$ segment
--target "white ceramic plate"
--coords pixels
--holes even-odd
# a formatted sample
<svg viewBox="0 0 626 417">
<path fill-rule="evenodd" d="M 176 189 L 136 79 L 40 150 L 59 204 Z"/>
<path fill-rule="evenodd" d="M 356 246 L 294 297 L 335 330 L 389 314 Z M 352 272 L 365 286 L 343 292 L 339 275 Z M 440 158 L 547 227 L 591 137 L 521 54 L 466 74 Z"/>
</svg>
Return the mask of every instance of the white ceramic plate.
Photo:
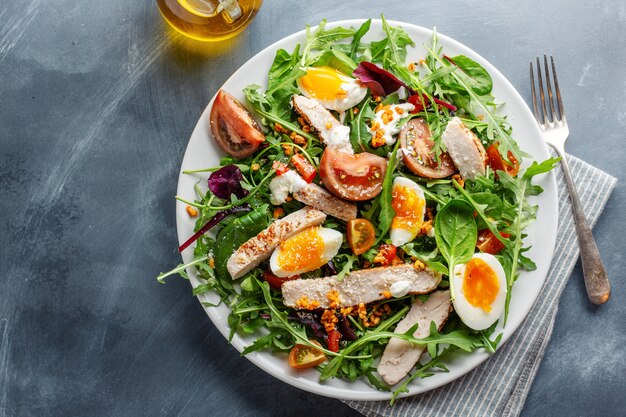
<svg viewBox="0 0 626 417">
<path fill-rule="evenodd" d="M 509 320 L 502 341 L 506 341 L 522 322 L 530 310 L 543 285 L 551 262 L 556 239 L 558 204 L 555 178 L 553 174 L 543 176 L 538 182 L 546 191 L 533 201 L 540 206 L 536 223 L 529 228 L 527 241 L 533 246 L 528 255 L 538 264 L 534 272 L 523 272 L 512 292 Z M 506 103 L 500 110 L 507 115 L 515 137 L 522 149 L 540 161 L 549 157 L 546 145 L 541 138 L 540 131 L 528 107 L 509 81 L 494 67 L 478 54 L 455 40 L 440 34 L 439 39 L 445 53 L 452 56 L 463 54 L 475 60 L 485 67 L 493 78 L 493 92 L 498 102 Z M 296 371 L 288 366 L 286 355 L 275 355 L 268 352 L 255 352 L 245 356 L 263 370 L 293 386 L 325 396 L 353 400 L 382 400 L 390 398 L 391 393 L 378 391 L 363 381 L 350 382 L 334 379 L 320 384 L 317 370 Z M 209 114 L 213 99 L 205 109 L 192 134 L 182 163 L 177 194 L 189 200 L 194 200 L 193 185 L 197 183 L 205 188 L 208 174 L 184 175 L 181 171 L 218 166 L 220 153 L 210 134 Z M 287 37 L 266 48 L 248 61 L 225 82 L 222 88 L 245 103 L 243 88 L 252 83 L 267 87 L 266 77 L 276 51 L 281 48 L 292 51 L 296 44 L 304 41 L 304 30 Z M 446 361 L 449 373 L 438 373 L 429 378 L 413 381 L 408 392 L 401 396 L 408 396 L 427 391 L 453 381 L 476 367 L 491 356 L 485 351 L 479 350 L 468 354 L 459 354 Z M 409 50 L 407 62 L 416 61 L 427 54 L 423 44 L 430 44 L 432 30 L 405 23 L 389 22 L 395 25 L 401 25 L 416 43 L 416 47 Z M 185 204 L 178 202 L 176 210 L 178 237 L 180 244 L 193 234 L 193 221 L 185 211 Z M 220 332 L 227 338 L 229 331 L 227 320 L 229 308 L 223 304 L 216 308 L 206 308 L 206 312 Z M 380 20 L 374 20 L 364 42 L 382 38 L 384 34 Z M 254 341 L 255 337 L 243 337 L 236 334 L 231 343 L 239 351 Z M 364 20 L 347 20 L 328 24 L 328 28 L 336 26 L 358 27 Z M 188 272 L 193 287 L 200 284 L 193 268 L 189 268 Z M 217 294 L 205 294 L 198 297 L 202 301 L 217 302 Z M 192 248 L 183 251 L 183 262 L 192 261 Z"/>
</svg>

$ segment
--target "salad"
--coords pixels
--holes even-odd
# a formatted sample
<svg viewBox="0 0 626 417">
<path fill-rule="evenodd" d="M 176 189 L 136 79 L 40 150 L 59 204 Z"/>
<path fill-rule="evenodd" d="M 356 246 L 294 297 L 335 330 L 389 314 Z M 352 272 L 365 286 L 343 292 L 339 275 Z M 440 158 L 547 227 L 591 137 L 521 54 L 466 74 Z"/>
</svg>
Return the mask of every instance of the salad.
<svg viewBox="0 0 626 417">
<path fill-rule="evenodd" d="M 505 116 L 498 113 L 489 73 L 478 63 L 463 55 L 449 56 L 440 48 L 435 31 L 424 58 L 407 63 L 407 49 L 415 44 L 401 27 L 393 27 L 382 17 L 385 38 L 368 42 L 363 40 L 371 25 L 370 19 L 357 28 L 326 28 L 324 21 L 314 30 L 307 27 L 305 40 L 292 51 L 278 50 L 267 76 L 267 90 L 255 84 L 245 87 L 245 104 L 220 89 L 211 107 L 211 135 L 224 153 L 219 167 L 202 167 L 185 173 L 210 172 L 206 191 L 197 184 L 195 202 L 176 197 L 186 205 L 189 216 L 196 219 L 195 233 L 178 250 L 193 246 L 194 260 L 158 276 L 160 282 L 176 272 L 187 279 L 186 269 L 193 266 L 203 283 L 192 290 L 194 295 L 214 291 L 229 308 L 230 339 L 238 332 L 259 336 L 242 354 L 264 349 L 283 354 L 293 368 L 318 368 L 321 381 L 331 378 L 366 379 L 375 389 L 393 391 L 392 402 L 413 380 L 446 371 L 445 360 L 453 351 L 496 350 L 507 320 L 511 289 L 523 270 L 534 270 L 535 264 L 526 255 L 525 230 L 534 219 L 538 208 L 527 200 L 543 191 L 532 179 L 551 170 L 559 160 L 554 158 L 519 169 L 524 158 L 531 158 L 518 147 Z"/>
</svg>

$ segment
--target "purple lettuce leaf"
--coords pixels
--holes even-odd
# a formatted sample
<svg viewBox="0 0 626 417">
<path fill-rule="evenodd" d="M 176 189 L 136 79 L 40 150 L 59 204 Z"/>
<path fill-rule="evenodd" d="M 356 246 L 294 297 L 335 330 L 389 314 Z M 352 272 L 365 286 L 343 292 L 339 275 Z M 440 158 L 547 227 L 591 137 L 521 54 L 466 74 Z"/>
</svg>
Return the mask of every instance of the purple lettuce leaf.
<svg viewBox="0 0 626 417">
<path fill-rule="evenodd" d="M 405 87 L 412 92 L 412 91 L 406 84 L 391 73 L 370 62 L 360 62 L 352 75 L 359 79 L 363 84 L 370 88 L 370 89 L 375 96 L 386 96 L 396 91 L 401 87 Z"/>
<path fill-rule="evenodd" d="M 312 329 L 316 337 L 320 339 L 324 339 L 327 337 L 325 329 L 320 320 L 319 315 L 312 312 L 304 311 L 295 311 L 294 313 L 289 315 L 287 318 L 296 320 L 302 324 Z"/>
<path fill-rule="evenodd" d="M 243 179 L 243 175 L 240 169 L 235 165 L 227 165 L 212 173 L 208 180 L 208 186 L 212 193 L 219 198 L 224 199 L 230 199 L 231 194 L 234 194 L 237 198 L 241 198 L 247 195 L 248 191 L 241 186 L 241 182 Z"/>
</svg>

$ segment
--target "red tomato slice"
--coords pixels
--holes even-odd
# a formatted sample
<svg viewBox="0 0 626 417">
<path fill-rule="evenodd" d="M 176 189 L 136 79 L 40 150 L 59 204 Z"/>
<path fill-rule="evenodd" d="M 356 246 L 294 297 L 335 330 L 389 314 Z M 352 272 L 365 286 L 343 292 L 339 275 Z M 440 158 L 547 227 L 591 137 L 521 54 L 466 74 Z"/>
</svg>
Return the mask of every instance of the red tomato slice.
<svg viewBox="0 0 626 417">
<path fill-rule="evenodd" d="M 328 339 L 327 343 L 328 349 L 329 350 L 333 352 L 339 352 L 339 342 L 341 338 L 341 334 L 338 330 L 334 329 L 329 332 L 328 333 Z"/>
<path fill-rule="evenodd" d="M 374 226 L 367 219 L 354 219 L 347 222 L 347 239 L 351 249 L 355 255 L 359 255 L 369 250 L 374 243 L 376 238 Z"/>
<path fill-rule="evenodd" d="M 265 141 L 265 137 L 253 116 L 248 111 L 239 101 L 229 94 L 222 90 L 220 90 L 217 95 L 212 106 L 210 116 L 210 127 L 215 141 L 224 152 L 236 158 L 243 158 L 251 155 L 257 150 L 261 142 Z"/>
<path fill-rule="evenodd" d="M 373 198 L 382 191 L 382 185 L 387 167 L 387 159 L 369 153 L 351 154 L 326 148 L 322 156 L 320 164 L 320 176 L 327 189 L 337 196 L 352 201 L 365 201 Z"/>
<path fill-rule="evenodd" d="M 410 120 L 402 129 L 399 135 L 403 156 L 403 160 L 407 168 L 418 175 L 427 178 L 444 178 L 453 174 L 457 170 L 449 154 L 445 151 L 439 155 L 439 163 L 435 160 L 435 156 L 432 150 L 434 142 L 431 138 L 431 133 L 427 122 L 421 118 Z"/>
<path fill-rule="evenodd" d="M 291 157 L 291 162 L 302 177 L 307 183 L 311 183 L 314 179 L 317 173 L 315 168 L 302 154 L 297 154 Z"/>
<path fill-rule="evenodd" d="M 291 367 L 298 369 L 304 369 L 314 367 L 322 363 L 326 358 L 323 352 L 315 348 L 300 344 L 297 344 L 290 350 L 288 362 Z M 322 347 L 320 343 L 312 340 L 312 343 Z"/>
<path fill-rule="evenodd" d="M 298 275 L 287 277 L 278 277 L 269 271 L 263 271 L 263 279 L 273 288 L 280 290 L 283 283 L 287 281 L 298 279 L 301 277 Z"/>
<path fill-rule="evenodd" d="M 520 166 L 519 162 L 512 153 L 510 150 L 507 154 L 509 161 L 505 161 L 502 157 L 498 149 L 498 144 L 499 143 L 495 142 L 488 147 L 486 151 L 487 153 L 489 164 L 494 171 L 501 170 L 506 172 L 512 176 L 516 176 L 519 170 Z"/>
<path fill-rule="evenodd" d="M 499 240 L 495 236 L 489 229 L 483 229 L 478 232 L 477 247 L 481 252 L 488 253 L 493 255 L 497 254 L 504 249 L 505 245 Z M 505 238 L 511 237 L 506 233 L 500 232 L 500 235 Z"/>
</svg>

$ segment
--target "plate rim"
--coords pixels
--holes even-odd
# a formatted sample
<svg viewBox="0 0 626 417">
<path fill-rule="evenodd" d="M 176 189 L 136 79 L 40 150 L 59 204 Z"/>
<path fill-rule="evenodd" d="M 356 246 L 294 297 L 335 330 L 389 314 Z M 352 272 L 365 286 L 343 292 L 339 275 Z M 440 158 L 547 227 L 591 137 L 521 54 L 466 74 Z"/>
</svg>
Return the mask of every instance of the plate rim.
<svg viewBox="0 0 626 417">
<path fill-rule="evenodd" d="M 269 351 L 249 353 L 246 358 L 267 373 L 292 386 L 323 396 L 345 400 L 361 401 L 378 400 L 390 400 L 392 392 L 379 391 L 372 387 L 371 393 L 356 393 L 344 388 L 331 386 L 304 378 L 299 378 L 297 374 L 287 374 L 281 369 L 264 363 L 262 357 L 265 355 L 276 356 Z M 545 264 L 538 265 L 537 271 L 541 274 L 542 280 L 532 295 L 532 302 L 514 323 L 508 322 L 503 340 L 498 347 L 499 352 L 508 340 L 515 334 L 534 306 L 544 286 L 553 259 L 556 242 L 558 222 L 558 199 L 555 174 L 553 170 L 543 178 L 555 194 L 544 193 L 541 197 L 551 199 L 554 209 L 542 215 L 547 215 L 552 230 L 547 235 L 550 240 Z M 249 62 L 270 52 L 274 53 L 281 45 L 303 37 L 306 28 L 277 40 L 248 59 L 222 83 L 203 111 L 190 136 L 181 164 L 177 185 L 177 195 L 183 195 L 185 161 L 187 160 L 191 141 L 198 131 L 206 127 L 206 123 L 203 119 L 208 113 L 218 91 L 234 79 L 238 79 Z M 517 102 L 522 104 L 519 109 L 530 120 L 535 120 L 528 105 L 521 95 L 508 79 L 486 59 L 471 48 L 451 37 L 437 31 L 440 42 L 451 45 L 460 50 L 467 51 L 483 65 L 494 79 L 498 77 L 498 82 L 515 97 Z M 481 349 L 462 356 L 473 360 L 472 365 L 467 365 L 452 378 L 435 383 L 429 383 L 431 379 L 424 379 L 426 386 L 417 386 L 416 381 L 409 387 L 409 392 L 400 394 L 398 398 L 412 396 L 429 391 L 457 380 L 485 362 L 492 354 Z M 403 27 L 412 37 L 419 32 L 432 37 L 433 30 L 415 24 L 393 20 L 386 20 L 390 25 Z M 180 206 L 184 204 L 176 200 L 176 223 L 179 245 L 187 239 L 188 235 L 182 235 L 183 223 L 188 220 L 181 213 Z M 214 308 L 203 306 L 204 311 L 221 334 L 228 339 L 228 327 L 222 328 L 218 325 L 218 315 Z M 357 26 L 369 19 L 345 19 L 326 23 L 327 29 L 339 26 Z M 236 335 L 231 343 L 240 353 L 246 345 Z M 187 269 L 191 284 L 199 283 L 192 267 Z M 541 138 L 541 132 L 537 123 L 532 123 L 530 128 L 535 136 Z M 188 249 L 181 254 L 184 263 L 192 258 Z M 547 144 L 542 141 L 544 156 L 550 156 Z M 372 23 L 382 24 L 382 19 L 371 19 Z M 197 299 L 202 302 L 204 297 L 200 294 Z M 315 30 L 319 25 L 311 26 L 311 30 Z M 532 155 L 537 158 L 542 155 Z"/>
</svg>

